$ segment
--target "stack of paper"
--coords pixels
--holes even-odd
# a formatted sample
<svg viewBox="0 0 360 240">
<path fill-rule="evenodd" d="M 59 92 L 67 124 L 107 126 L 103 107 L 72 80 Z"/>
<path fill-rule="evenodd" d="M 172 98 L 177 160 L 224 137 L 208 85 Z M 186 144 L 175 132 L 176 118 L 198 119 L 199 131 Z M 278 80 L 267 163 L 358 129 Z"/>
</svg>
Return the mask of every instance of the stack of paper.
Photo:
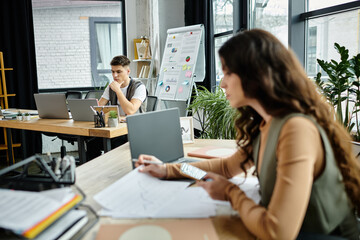
<svg viewBox="0 0 360 240">
<path fill-rule="evenodd" d="M 61 188 L 40 192 L 17 191 L 5 189 L 0 189 L 0 227 L 11 230 L 15 233 L 23 236 L 27 238 L 34 238 L 52 223 L 83 199 L 81 196 L 74 194 L 70 188 Z"/>
<path fill-rule="evenodd" d="M 170 181 L 160 180 L 147 174 L 141 173 L 140 173 L 137 168 L 93 197 L 103 208 L 100 214 L 117 218 L 142 218 L 146 217 L 155 218 L 194 218 L 207 217 L 215 215 L 216 206 L 213 202 L 208 201 L 209 197 L 207 193 L 201 188 L 190 188 L 186 189 L 190 182 Z M 200 200 L 205 198 L 207 201 Z"/>
<path fill-rule="evenodd" d="M 99 214 L 116 218 L 205 218 L 216 215 L 216 211 L 217 205 L 223 205 L 231 207 L 229 201 L 221 201 L 213 200 L 202 187 L 188 187 L 189 182 L 173 181 L 167 181 L 158 179 L 144 173 L 140 173 L 137 168 L 93 197 L 103 208 Z M 254 200 L 258 204 L 260 200 L 258 181 L 255 177 L 240 178 L 236 177 L 229 180 L 238 185 L 245 193 L 250 198 Z"/>
</svg>

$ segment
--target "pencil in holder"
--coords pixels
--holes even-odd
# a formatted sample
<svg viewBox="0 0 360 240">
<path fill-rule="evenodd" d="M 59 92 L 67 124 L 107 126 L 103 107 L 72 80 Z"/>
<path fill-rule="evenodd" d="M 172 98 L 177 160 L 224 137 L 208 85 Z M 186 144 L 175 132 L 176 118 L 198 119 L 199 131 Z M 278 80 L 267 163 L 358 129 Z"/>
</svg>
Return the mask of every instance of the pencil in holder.
<svg viewBox="0 0 360 240">
<path fill-rule="evenodd" d="M 94 124 L 95 128 L 99 128 L 103 127 L 103 125 L 100 115 L 94 115 Z"/>
</svg>

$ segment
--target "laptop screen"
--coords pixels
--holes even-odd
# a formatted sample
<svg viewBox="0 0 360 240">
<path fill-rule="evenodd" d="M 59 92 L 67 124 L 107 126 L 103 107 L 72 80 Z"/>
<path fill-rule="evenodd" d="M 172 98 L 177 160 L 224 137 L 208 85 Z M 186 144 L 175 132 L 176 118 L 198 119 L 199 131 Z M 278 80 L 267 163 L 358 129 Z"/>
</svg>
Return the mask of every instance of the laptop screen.
<svg viewBox="0 0 360 240">
<path fill-rule="evenodd" d="M 128 140 L 130 145 L 131 155 L 132 158 L 137 158 L 141 154 L 153 155 L 164 162 L 172 162 L 184 157 L 183 146 L 181 132 L 179 112 L 178 108 L 169 109 L 132 115 L 126 117 L 128 132 Z"/>
<path fill-rule="evenodd" d="M 35 101 L 39 115 L 40 118 L 65 119 L 69 119 L 70 118 L 67 107 L 65 94 L 39 94 L 35 93 L 34 95 Z"/>
<path fill-rule="evenodd" d="M 68 105 L 71 112 L 72 117 L 74 121 L 94 121 L 94 113 L 90 107 L 98 106 L 98 102 L 97 99 L 68 99 Z"/>
</svg>

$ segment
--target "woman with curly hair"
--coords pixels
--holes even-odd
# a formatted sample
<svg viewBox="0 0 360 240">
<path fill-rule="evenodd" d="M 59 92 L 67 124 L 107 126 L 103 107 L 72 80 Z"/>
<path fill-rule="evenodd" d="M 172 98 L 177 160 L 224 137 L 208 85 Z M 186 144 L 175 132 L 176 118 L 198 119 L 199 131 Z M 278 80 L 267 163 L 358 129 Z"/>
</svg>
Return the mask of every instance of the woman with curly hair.
<svg viewBox="0 0 360 240">
<path fill-rule="evenodd" d="M 319 94 L 313 82 L 309 79 L 293 53 L 287 49 L 271 34 L 262 30 L 256 29 L 240 33 L 227 41 L 219 50 L 224 76 L 220 86 L 226 91 L 226 96 L 231 106 L 239 111 L 239 116 L 236 121 L 238 151 L 230 157 L 194 163 L 191 164 L 209 172 L 206 177 L 213 180 L 199 183 L 214 199 L 230 201 L 233 209 L 237 210 L 245 225 L 250 232 L 260 239 L 309 239 L 322 236 L 329 240 L 332 235 L 348 239 L 359 239 L 359 230 L 356 216 L 360 211 L 360 166 L 352 151 L 349 135 L 334 117 L 334 111 Z M 255 173 L 259 179 L 261 200 L 259 204 L 248 198 L 238 186 L 226 180 L 248 169 L 255 165 Z M 163 178 L 181 178 L 180 164 L 146 165 L 141 171 Z M 158 161 L 154 156 L 140 155 L 138 165 L 142 164 L 143 159 Z"/>
</svg>

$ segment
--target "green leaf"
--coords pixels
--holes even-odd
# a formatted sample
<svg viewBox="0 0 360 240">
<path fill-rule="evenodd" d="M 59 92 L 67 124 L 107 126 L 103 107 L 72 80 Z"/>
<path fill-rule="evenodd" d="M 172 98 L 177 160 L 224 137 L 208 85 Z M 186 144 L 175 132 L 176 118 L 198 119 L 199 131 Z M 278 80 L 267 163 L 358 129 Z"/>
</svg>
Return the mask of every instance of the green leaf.
<svg viewBox="0 0 360 240">
<path fill-rule="evenodd" d="M 189 106 L 188 110 L 192 111 L 193 116 L 197 116 L 199 112 L 203 113 L 204 117 L 199 119 L 203 130 L 202 129 L 201 138 L 222 139 L 235 139 L 236 135 L 236 131 L 234 125 L 234 121 L 236 114 L 236 109 L 234 109 L 230 106 L 225 94 L 223 90 L 219 87 L 216 88 L 214 92 L 212 92 L 201 86 L 198 89 L 198 95 L 194 96 L 194 100 Z"/>
<path fill-rule="evenodd" d="M 350 132 L 355 126 L 356 130 L 356 138 L 360 139 L 359 134 L 360 132 L 358 123 L 352 123 L 353 118 L 359 119 L 357 114 L 360 114 L 359 104 L 360 98 L 360 84 L 359 80 L 360 76 L 360 53 L 350 59 L 349 58 L 349 51 L 345 46 L 341 46 L 337 43 L 334 43 L 334 47 L 339 54 L 341 59 L 339 63 L 332 58 L 329 62 L 319 59 L 317 59 L 318 64 L 327 76 L 322 76 L 320 72 L 315 76 L 315 82 L 319 88 L 319 92 L 324 95 L 327 100 L 334 106 L 337 120 Z M 350 103 L 354 105 L 354 109 L 350 109 Z"/>
</svg>

